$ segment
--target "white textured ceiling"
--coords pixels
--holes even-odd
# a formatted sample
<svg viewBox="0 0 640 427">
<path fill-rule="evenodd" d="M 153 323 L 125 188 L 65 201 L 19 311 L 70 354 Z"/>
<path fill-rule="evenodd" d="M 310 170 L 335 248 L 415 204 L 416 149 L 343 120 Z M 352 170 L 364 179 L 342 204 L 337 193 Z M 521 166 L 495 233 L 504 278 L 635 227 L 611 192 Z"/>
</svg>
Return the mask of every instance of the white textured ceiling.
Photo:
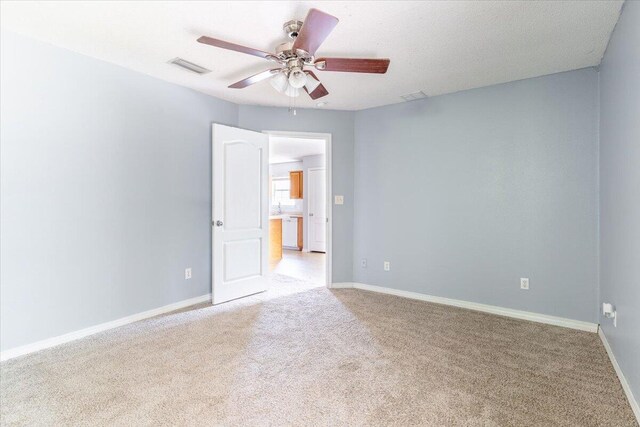
<svg viewBox="0 0 640 427">
<path fill-rule="evenodd" d="M 13 31 L 237 103 L 262 105 L 289 106 L 289 98 L 275 92 L 266 81 L 245 89 L 227 89 L 228 84 L 271 67 L 273 63 L 249 55 L 223 50 L 197 43 L 198 36 L 207 35 L 267 51 L 286 40 L 281 27 L 284 22 L 294 18 L 303 19 L 309 8 L 314 7 L 336 16 L 341 21 L 317 52 L 317 56 L 356 57 L 388 57 L 392 61 L 387 75 L 375 75 L 317 72 L 330 94 L 322 99 L 330 103 L 324 108 L 354 110 L 401 102 L 401 95 L 421 91 L 431 96 L 591 66 L 599 64 L 621 9 L 622 1 L 361 1 L 331 2 L 257 1 L 183 2 L 127 1 L 13 2 L 3 1 L 1 5 L 2 29 Z M 211 73 L 200 76 L 165 63 L 177 56 L 211 69 Z M 297 106 L 314 108 L 317 104 L 305 95 L 296 99 Z"/>
<path fill-rule="evenodd" d="M 295 138 L 290 137 L 270 136 L 269 143 L 269 164 L 281 163 L 299 161 L 304 157 L 314 155 L 323 154 L 325 149 L 325 139 L 319 139 Z"/>
</svg>

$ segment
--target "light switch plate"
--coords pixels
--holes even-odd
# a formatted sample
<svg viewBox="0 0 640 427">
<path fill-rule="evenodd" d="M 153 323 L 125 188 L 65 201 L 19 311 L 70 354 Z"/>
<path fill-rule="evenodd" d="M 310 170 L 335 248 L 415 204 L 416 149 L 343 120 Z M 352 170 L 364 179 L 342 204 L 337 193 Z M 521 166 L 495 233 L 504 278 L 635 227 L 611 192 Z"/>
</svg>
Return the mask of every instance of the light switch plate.
<svg viewBox="0 0 640 427">
<path fill-rule="evenodd" d="M 344 196 L 340 195 L 336 195 L 335 198 L 335 204 L 338 205 L 343 205 L 344 203 Z"/>
</svg>

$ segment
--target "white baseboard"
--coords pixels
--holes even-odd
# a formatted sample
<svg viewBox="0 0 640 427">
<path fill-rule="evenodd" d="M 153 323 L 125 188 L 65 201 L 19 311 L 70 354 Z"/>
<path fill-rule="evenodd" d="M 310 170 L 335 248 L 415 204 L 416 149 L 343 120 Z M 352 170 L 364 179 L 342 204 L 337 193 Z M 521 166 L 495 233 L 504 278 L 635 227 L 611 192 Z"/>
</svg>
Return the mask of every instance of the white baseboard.
<svg viewBox="0 0 640 427">
<path fill-rule="evenodd" d="M 602 329 L 599 329 L 598 334 L 605 348 L 611 362 L 620 381 L 622 387 L 631 407 L 638 422 L 640 425 L 640 406 L 635 398 L 629 385 L 620 367 L 610 346 Z"/>
<path fill-rule="evenodd" d="M 353 288 L 355 287 L 355 283 L 353 282 L 337 282 L 335 283 L 331 283 L 331 286 L 330 284 L 329 288 L 334 289 L 340 289 Z"/>
<path fill-rule="evenodd" d="M 419 293 L 359 283 L 347 283 L 333 285 L 342 285 L 332 287 L 351 288 L 360 289 L 370 291 L 430 302 L 474 310 L 504 316 L 574 329 L 596 333 L 598 330 L 598 324 L 553 316 L 501 307 L 459 300 L 435 296 Z"/>
<path fill-rule="evenodd" d="M 181 301 L 164 306 L 128 316 L 108 322 L 93 326 L 80 330 L 61 335 L 3 351 L 0 354 L 0 361 L 3 361 L 38 351 L 82 338 L 104 331 L 149 318 L 193 305 L 209 301 L 211 300 L 211 294 L 207 294 L 201 296 Z"/>
</svg>

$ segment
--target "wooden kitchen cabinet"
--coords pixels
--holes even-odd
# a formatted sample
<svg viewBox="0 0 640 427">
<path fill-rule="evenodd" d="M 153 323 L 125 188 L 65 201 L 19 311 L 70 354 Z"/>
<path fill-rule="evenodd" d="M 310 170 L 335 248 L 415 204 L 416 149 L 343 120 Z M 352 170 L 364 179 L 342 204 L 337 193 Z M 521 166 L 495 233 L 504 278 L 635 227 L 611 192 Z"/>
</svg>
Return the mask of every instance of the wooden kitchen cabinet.
<svg viewBox="0 0 640 427">
<path fill-rule="evenodd" d="M 269 259 L 270 263 L 274 263 L 282 259 L 282 219 L 278 218 L 279 219 L 270 219 L 269 224 Z"/>
<path fill-rule="evenodd" d="M 299 216 L 301 217 L 298 217 L 297 226 L 297 242 L 298 248 L 301 252 L 303 249 L 303 217 Z"/>
<path fill-rule="evenodd" d="M 290 199 L 303 199 L 303 171 L 290 171 Z"/>
</svg>

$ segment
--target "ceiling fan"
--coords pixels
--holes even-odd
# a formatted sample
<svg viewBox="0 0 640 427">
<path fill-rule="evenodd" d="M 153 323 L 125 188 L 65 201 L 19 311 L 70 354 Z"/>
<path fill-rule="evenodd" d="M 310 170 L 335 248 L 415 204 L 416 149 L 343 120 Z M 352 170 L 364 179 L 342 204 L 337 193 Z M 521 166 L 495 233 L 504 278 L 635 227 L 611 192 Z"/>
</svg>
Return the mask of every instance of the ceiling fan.
<svg viewBox="0 0 640 427">
<path fill-rule="evenodd" d="M 338 18 L 316 9 L 310 9 L 304 22 L 293 20 L 285 23 L 283 29 L 292 41 L 280 44 L 276 48 L 274 54 L 213 38 L 206 36 L 200 37 L 197 41 L 204 44 L 257 56 L 277 63 L 280 67 L 267 70 L 234 83 L 228 88 L 241 89 L 270 78 L 271 85 L 279 92 L 291 97 L 299 97 L 300 89 L 304 89 L 313 100 L 326 96 L 328 92 L 318 79 L 314 72 L 304 67 L 312 67 L 320 71 L 350 72 L 384 74 L 388 70 L 390 59 L 326 58 L 315 58 L 316 51 L 338 23 Z"/>
</svg>

